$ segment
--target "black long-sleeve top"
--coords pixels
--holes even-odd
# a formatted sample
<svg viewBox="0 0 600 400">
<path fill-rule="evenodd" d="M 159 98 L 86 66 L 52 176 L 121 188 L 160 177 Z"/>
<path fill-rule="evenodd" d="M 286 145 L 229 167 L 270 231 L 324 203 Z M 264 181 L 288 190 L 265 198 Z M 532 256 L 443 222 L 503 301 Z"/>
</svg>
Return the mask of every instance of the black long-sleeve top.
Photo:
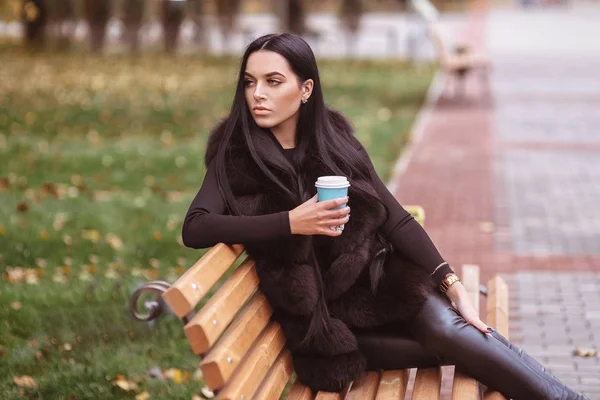
<svg viewBox="0 0 600 400">
<path fill-rule="evenodd" d="M 238 216 L 226 215 L 226 204 L 219 191 L 213 159 L 208 167 L 202 186 L 189 207 L 183 224 L 182 239 L 185 246 L 193 248 L 207 248 L 221 242 L 228 244 L 236 244 L 252 241 L 268 240 L 292 235 L 290 226 L 289 211 L 257 216 Z M 376 191 L 389 210 L 389 216 L 382 229 L 383 233 L 393 245 L 394 250 L 409 258 L 413 262 L 428 271 L 435 283 L 439 284 L 446 275 L 454 271 L 444 260 L 423 228 L 398 202 L 378 176 L 366 150 L 361 146 L 365 161 L 369 167 Z M 286 157 L 291 160 L 294 149 L 283 149 Z"/>
</svg>

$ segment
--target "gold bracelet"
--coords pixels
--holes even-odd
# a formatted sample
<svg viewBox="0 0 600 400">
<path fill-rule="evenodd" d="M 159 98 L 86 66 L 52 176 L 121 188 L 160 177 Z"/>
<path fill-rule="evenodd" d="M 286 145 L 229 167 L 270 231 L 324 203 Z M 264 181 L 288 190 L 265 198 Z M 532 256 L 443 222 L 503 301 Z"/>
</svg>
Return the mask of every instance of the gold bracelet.
<svg viewBox="0 0 600 400">
<path fill-rule="evenodd" d="M 458 277 L 455 273 L 451 273 L 447 274 L 438 287 L 438 289 L 441 293 L 445 294 L 449 287 L 453 284 L 458 281 L 460 281 Z"/>
</svg>

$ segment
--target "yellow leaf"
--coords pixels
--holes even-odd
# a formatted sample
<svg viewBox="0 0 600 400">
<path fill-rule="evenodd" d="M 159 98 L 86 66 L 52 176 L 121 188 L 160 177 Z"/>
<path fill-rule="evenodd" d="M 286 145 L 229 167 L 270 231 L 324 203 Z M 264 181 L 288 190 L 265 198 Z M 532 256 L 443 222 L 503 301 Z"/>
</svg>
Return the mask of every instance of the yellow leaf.
<svg viewBox="0 0 600 400">
<path fill-rule="evenodd" d="M 155 241 L 158 241 L 162 239 L 162 235 L 161 232 L 157 231 L 154 231 L 152 236 Z"/>
<path fill-rule="evenodd" d="M 82 233 L 82 237 L 93 242 L 98 242 L 101 237 L 100 233 L 96 230 L 83 230 Z"/>
<path fill-rule="evenodd" d="M 39 234 L 40 239 L 45 240 L 47 240 L 49 238 L 49 234 L 48 232 L 44 230 L 43 232 L 42 230 Z"/>
<path fill-rule="evenodd" d="M 18 386 L 22 388 L 35 388 L 37 387 L 37 383 L 31 376 L 23 375 L 24 376 L 17 377 L 13 377 L 13 382 Z"/>
<path fill-rule="evenodd" d="M 150 398 L 150 394 L 147 392 L 145 391 L 135 396 L 136 400 L 146 400 Z"/>
<path fill-rule="evenodd" d="M 3 236 L 6 232 L 6 230 L 4 226 L 0 225 L 0 236 Z"/>
<path fill-rule="evenodd" d="M 164 375 L 175 383 L 177 384 L 181 384 L 183 380 L 182 371 L 178 369 L 174 368 L 173 368 L 166 370 Z"/>
<path fill-rule="evenodd" d="M 125 391 L 132 391 L 137 390 L 138 386 L 135 382 L 130 381 L 123 379 L 119 379 L 114 382 L 114 384 L 120 388 Z"/>
</svg>

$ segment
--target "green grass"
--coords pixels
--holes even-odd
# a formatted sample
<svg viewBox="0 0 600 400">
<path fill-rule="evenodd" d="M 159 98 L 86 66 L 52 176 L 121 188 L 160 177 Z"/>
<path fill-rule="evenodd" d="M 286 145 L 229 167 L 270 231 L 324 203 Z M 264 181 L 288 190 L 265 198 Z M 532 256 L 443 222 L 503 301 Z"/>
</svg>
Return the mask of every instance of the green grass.
<svg viewBox="0 0 600 400">
<path fill-rule="evenodd" d="M 202 182 L 205 143 L 210 127 L 226 114 L 232 98 L 238 59 L 148 56 L 133 58 L 118 56 L 91 57 L 78 54 L 28 55 L 6 47 L 0 49 L 0 188 L 0 382 L 0 399 L 131 399 L 144 390 L 156 399 L 190 399 L 204 384 L 194 378 L 184 383 L 149 378 L 150 367 L 175 368 L 192 373 L 197 368 L 198 358 L 192 354 L 179 321 L 169 313 L 150 325 L 134 321 L 128 311 L 128 298 L 138 285 L 152 279 L 174 280 L 204 252 L 184 248 L 180 241 L 181 223 L 187 207 Z M 416 68 L 398 61 L 379 62 L 323 61 L 320 65 L 327 103 L 343 111 L 353 122 L 382 179 L 388 180 L 393 163 L 407 140 L 408 131 L 421 104 L 433 72 L 433 67 Z M 120 374 L 139 383 L 139 389 L 127 393 L 111 383 Z M 37 383 L 37 388 L 18 388 L 12 378 L 30 374 Z M 30 284 L 14 274 L 27 268 Z"/>
</svg>

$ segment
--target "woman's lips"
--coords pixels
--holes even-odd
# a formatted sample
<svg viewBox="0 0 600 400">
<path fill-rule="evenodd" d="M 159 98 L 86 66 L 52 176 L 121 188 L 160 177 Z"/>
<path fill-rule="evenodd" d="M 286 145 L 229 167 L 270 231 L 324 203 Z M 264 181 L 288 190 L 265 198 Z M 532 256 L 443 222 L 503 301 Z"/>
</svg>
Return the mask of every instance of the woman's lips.
<svg viewBox="0 0 600 400">
<path fill-rule="evenodd" d="M 271 112 L 271 110 L 263 107 L 255 107 L 253 110 L 253 112 L 257 115 L 265 115 Z"/>
</svg>

